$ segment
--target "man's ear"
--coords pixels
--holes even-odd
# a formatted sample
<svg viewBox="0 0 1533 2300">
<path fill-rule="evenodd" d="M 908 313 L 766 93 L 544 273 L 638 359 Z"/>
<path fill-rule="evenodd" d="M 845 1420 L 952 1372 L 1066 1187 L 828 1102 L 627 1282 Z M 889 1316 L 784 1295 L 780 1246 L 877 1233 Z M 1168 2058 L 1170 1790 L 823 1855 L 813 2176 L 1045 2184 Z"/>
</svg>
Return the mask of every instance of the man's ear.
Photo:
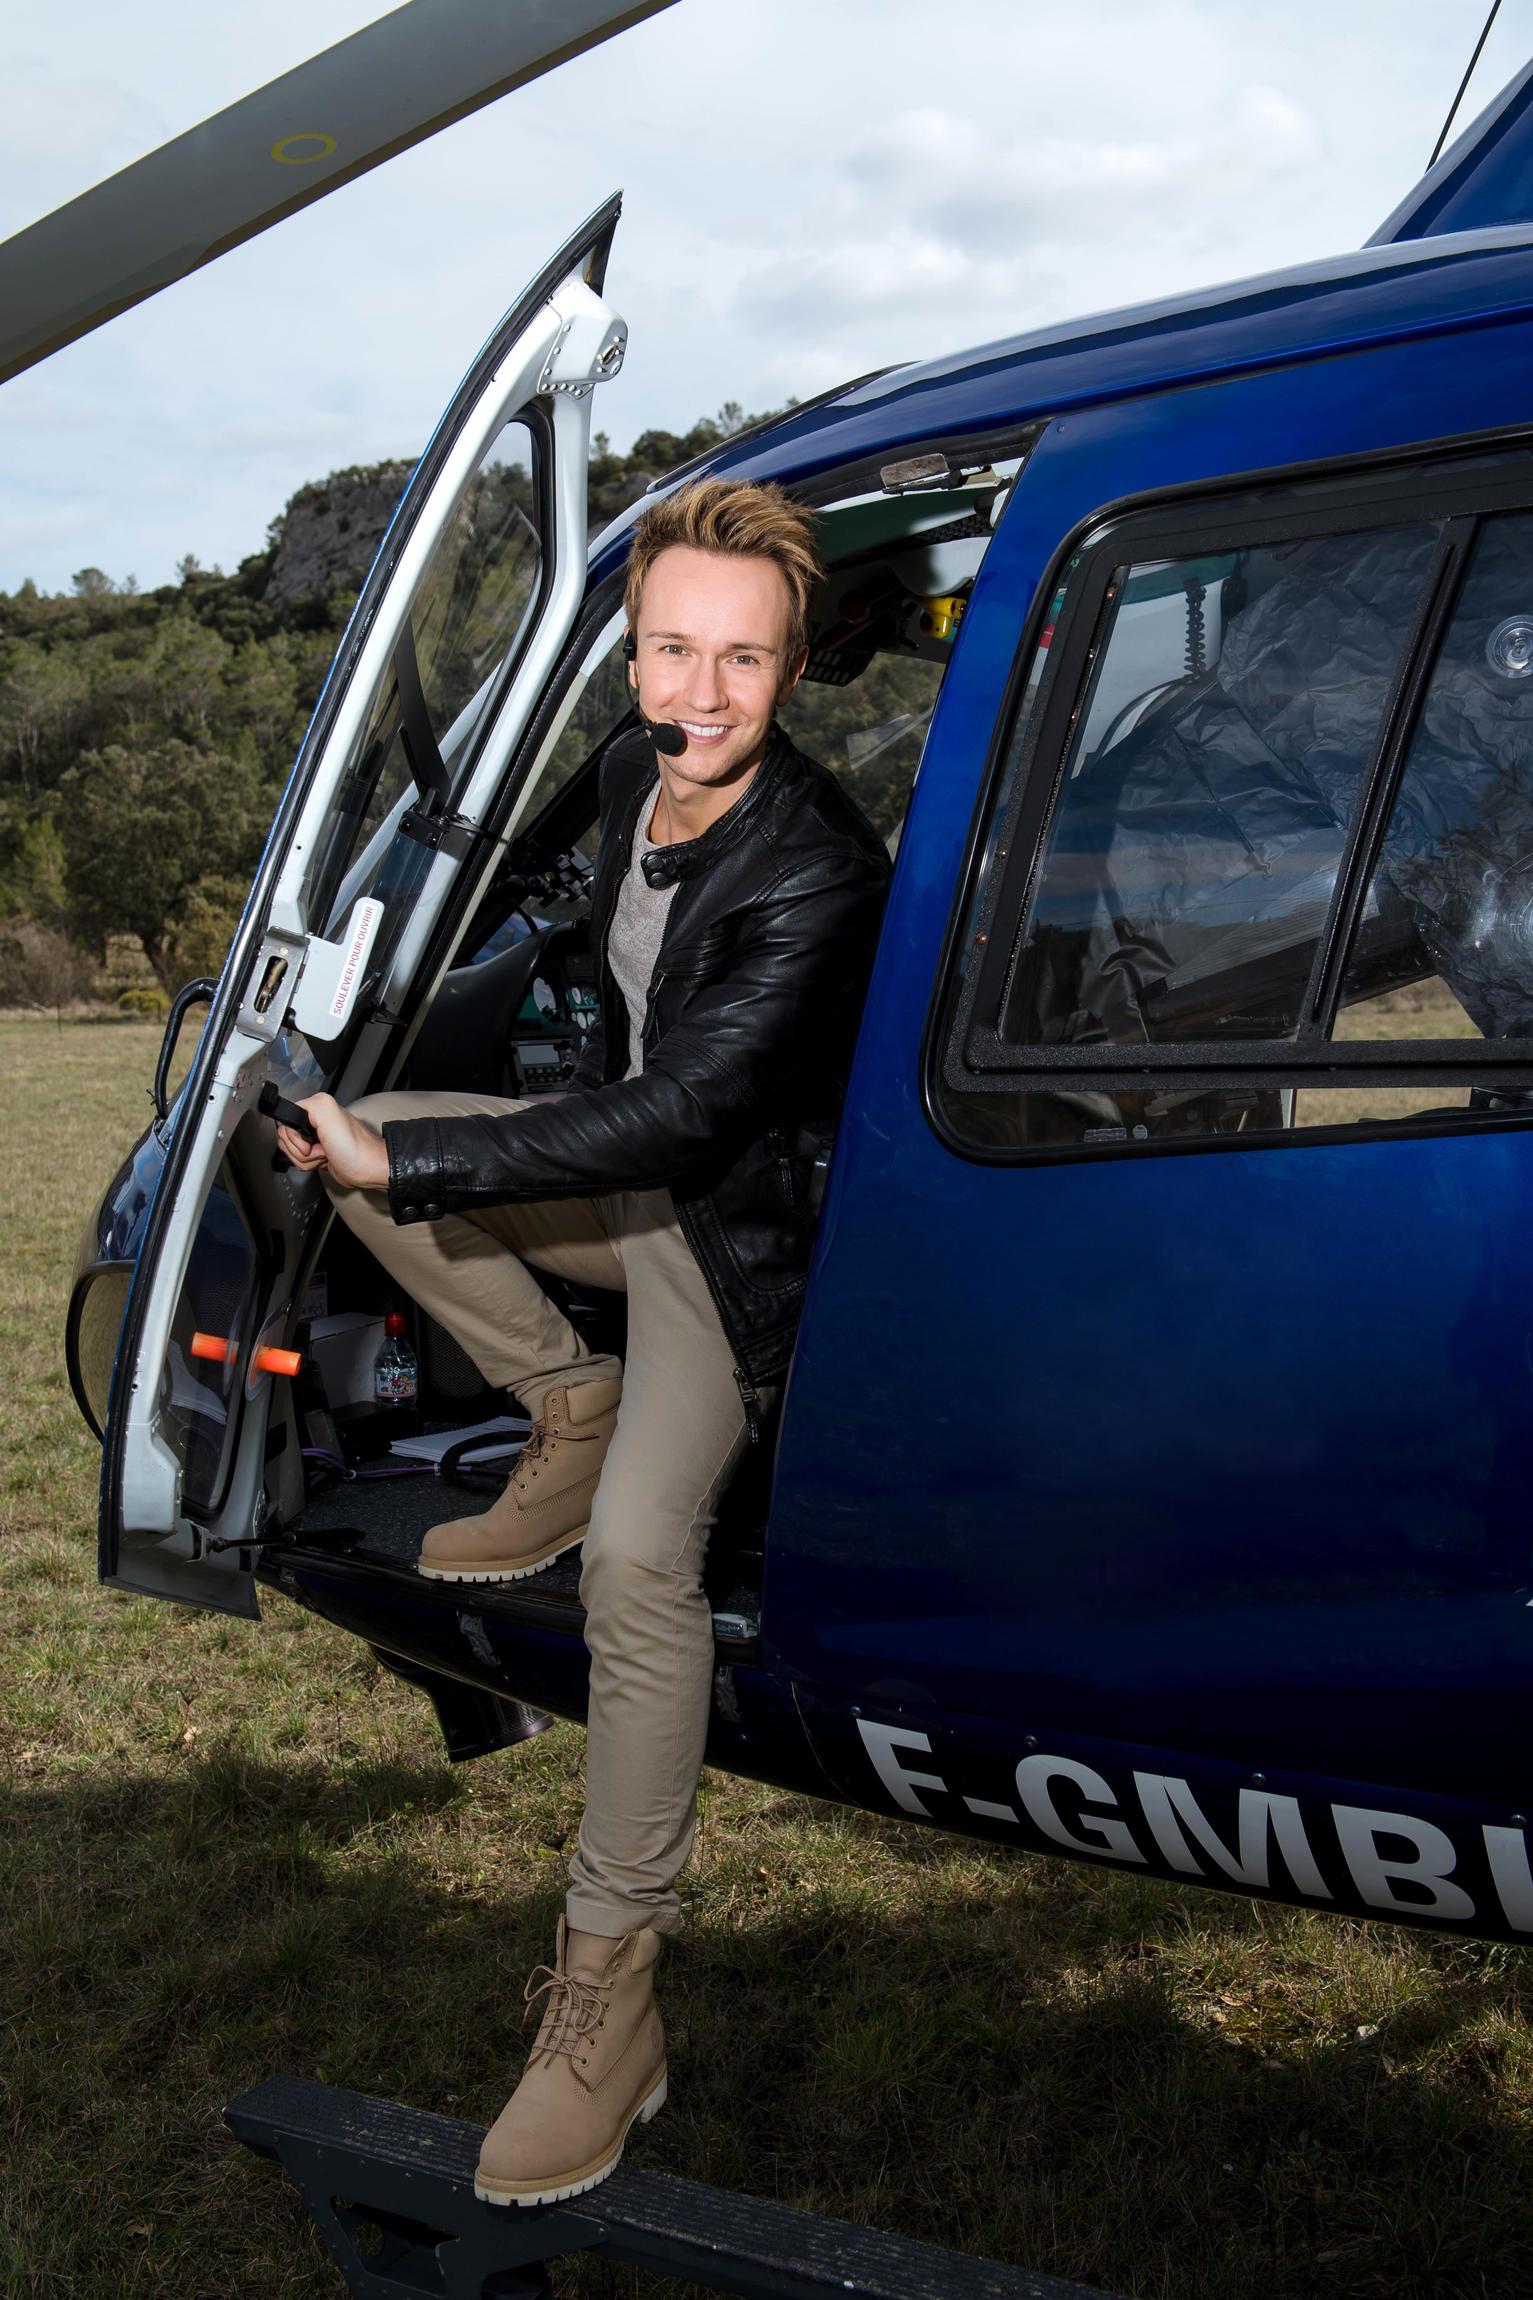
<svg viewBox="0 0 1533 2300">
<path fill-rule="evenodd" d="M 808 658 L 808 650 L 806 646 L 800 652 L 796 660 L 787 671 L 777 696 L 775 708 L 780 708 L 787 702 L 803 674 Z"/>
</svg>

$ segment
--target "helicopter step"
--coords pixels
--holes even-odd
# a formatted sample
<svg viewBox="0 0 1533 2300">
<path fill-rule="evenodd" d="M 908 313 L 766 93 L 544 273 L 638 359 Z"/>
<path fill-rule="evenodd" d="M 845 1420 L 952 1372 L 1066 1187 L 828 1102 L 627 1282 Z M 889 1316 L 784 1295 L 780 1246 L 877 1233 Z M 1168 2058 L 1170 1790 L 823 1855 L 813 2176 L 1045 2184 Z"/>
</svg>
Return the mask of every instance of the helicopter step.
<svg viewBox="0 0 1533 2300">
<path fill-rule="evenodd" d="M 295 2183 L 352 2294 L 363 2300 L 398 2300 L 402 2294 L 435 2294 L 443 2300 L 553 2300 L 547 2262 L 583 2251 L 754 2300 L 1026 2300 L 1108 2300 L 1088 2288 L 834 2219 L 624 2165 L 576 2202 L 507 2212 L 474 2198 L 473 2173 L 483 2135 L 474 2124 L 303 2079 L 278 2077 L 256 2086 L 225 2106 L 224 2119 L 243 2144 L 278 2161 Z"/>
</svg>

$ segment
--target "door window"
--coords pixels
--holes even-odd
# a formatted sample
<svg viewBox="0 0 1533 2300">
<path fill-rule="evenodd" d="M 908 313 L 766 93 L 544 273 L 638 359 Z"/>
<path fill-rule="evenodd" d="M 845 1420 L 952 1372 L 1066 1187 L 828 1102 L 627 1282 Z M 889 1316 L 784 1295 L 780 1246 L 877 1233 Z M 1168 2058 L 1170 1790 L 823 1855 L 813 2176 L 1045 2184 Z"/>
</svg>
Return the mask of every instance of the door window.
<svg viewBox="0 0 1533 2300">
<path fill-rule="evenodd" d="M 507 423 L 493 440 L 441 533 L 341 777 L 326 835 L 306 874 L 302 898 L 310 927 L 328 938 L 338 934 L 356 899 L 388 884 L 396 896 L 406 893 L 431 859 L 424 845 L 400 841 L 400 824 L 414 800 L 433 797 L 440 811 L 450 811 L 537 601 L 544 556 L 541 535 L 538 444 L 530 423 L 519 417 Z"/>
<path fill-rule="evenodd" d="M 979 1149 L 1121 1146 L 1151 1140 L 1492 1115 L 1533 1106 L 1533 513 L 1468 516 L 1431 489 L 1433 518 L 1412 517 L 1396 486 L 1397 517 L 1262 540 L 1229 514 L 1228 546 L 1130 555 L 1105 544 L 1077 556 L 1058 609 L 1048 668 L 1011 740 L 948 993 L 949 1030 L 936 1099 L 943 1121 Z"/>
</svg>

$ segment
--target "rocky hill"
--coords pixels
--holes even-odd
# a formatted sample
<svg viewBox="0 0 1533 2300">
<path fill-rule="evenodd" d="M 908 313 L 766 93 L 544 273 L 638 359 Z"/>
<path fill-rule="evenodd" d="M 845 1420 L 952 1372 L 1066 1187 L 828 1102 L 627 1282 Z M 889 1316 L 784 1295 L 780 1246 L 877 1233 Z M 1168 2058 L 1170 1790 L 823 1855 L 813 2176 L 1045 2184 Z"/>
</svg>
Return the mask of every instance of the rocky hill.
<svg viewBox="0 0 1533 2300">
<path fill-rule="evenodd" d="M 352 466 L 302 487 L 290 500 L 268 533 L 267 570 L 254 591 L 266 607 L 282 612 L 341 593 L 353 596 L 370 564 L 413 467 L 408 460 L 391 460 L 367 466 Z M 703 419 L 683 435 L 655 430 L 639 435 L 628 455 L 615 455 L 605 434 L 595 435 L 588 477 L 588 531 L 594 535 L 659 476 L 708 451 L 745 424 L 762 421 L 729 404 L 713 419 Z"/>
<path fill-rule="evenodd" d="M 266 603 L 281 608 L 323 596 L 336 587 L 355 593 L 367 571 L 413 466 L 402 460 L 345 469 L 304 487 L 293 496 L 270 531 L 271 562 L 263 593 Z"/>
</svg>

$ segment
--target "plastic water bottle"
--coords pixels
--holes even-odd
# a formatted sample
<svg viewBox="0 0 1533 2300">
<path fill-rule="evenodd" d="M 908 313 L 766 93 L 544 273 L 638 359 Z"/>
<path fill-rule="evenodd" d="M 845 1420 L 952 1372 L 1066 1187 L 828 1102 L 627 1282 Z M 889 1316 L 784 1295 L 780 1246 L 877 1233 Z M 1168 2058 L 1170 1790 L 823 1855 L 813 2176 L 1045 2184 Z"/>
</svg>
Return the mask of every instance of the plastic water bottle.
<svg viewBox="0 0 1533 2300">
<path fill-rule="evenodd" d="M 374 1395 L 377 1405 L 386 1408 L 414 1406 L 418 1392 L 418 1368 L 416 1354 L 407 1337 L 406 1320 L 402 1312 L 392 1311 L 385 1317 L 385 1339 L 376 1356 L 374 1367 Z"/>
</svg>

